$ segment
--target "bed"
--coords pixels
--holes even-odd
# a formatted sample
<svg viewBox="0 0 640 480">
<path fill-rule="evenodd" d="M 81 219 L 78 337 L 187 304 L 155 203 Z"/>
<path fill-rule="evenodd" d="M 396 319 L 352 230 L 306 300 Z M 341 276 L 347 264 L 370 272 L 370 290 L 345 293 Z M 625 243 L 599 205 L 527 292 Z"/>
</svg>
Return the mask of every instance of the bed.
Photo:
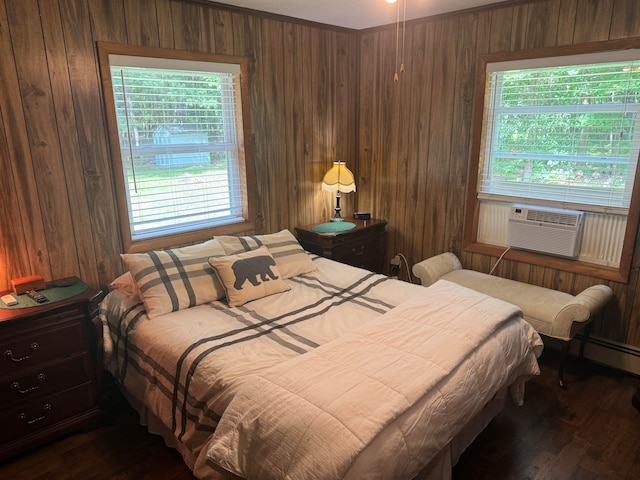
<svg viewBox="0 0 640 480">
<path fill-rule="evenodd" d="M 403 282 L 304 252 L 288 230 L 274 234 L 248 237 L 219 237 L 201 245 L 144 254 L 122 255 L 130 271 L 118 280 L 101 304 L 100 315 L 104 326 L 105 366 L 149 430 L 163 436 L 167 445 L 178 450 L 196 477 L 203 479 L 337 478 L 446 479 L 461 452 L 499 411 L 509 391 L 516 403 L 523 400 L 525 380 L 539 373 L 537 362 L 543 343 L 514 306 L 443 280 L 428 288 Z"/>
</svg>

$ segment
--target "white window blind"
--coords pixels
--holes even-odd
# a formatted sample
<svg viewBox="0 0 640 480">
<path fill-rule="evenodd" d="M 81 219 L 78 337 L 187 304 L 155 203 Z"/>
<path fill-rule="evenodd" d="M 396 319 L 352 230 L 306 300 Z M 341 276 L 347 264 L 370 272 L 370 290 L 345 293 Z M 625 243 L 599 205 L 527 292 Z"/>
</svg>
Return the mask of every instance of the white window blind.
<svg viewBox="0 0 640 480">
<path fill-rule="evenodd" d="M 110 55 L 109 60 L 114 98 L 132 241 L 243 221 L 246 198 L 238 141 L 242 126 L 240 114 L 237 110 L 239 90 L 237 79 L 240 72 L 239 65 L 187 61 L 117 55 Z"/>
<path fill-rule="evenodd" d="M 628 209 L 640 147 L 640 50 L 627 50 L 619 53 L 605 53 L 488 64 L 483 127 L 483 147 L 480 160 L 478 191 L 480 198 L 506 197 L 510 201 L 550 204 L 569 208 L 593 206 L 593 212 L 605 209 Z"/>
</svg>

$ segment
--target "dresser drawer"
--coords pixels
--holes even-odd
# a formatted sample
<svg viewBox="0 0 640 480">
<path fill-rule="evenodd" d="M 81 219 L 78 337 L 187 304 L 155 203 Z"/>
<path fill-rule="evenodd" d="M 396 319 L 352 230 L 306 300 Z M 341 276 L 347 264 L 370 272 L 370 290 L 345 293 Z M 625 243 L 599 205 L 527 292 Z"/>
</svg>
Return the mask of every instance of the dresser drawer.
<svg viewBox="0 0 640 480">
<path fill-rule="evenodd" d="M 85 350 L 83 330 L 80 321 L 73 321 L 53 328 L 33 330 L 20 335 L 0 338 L 0 350 L 2 357 L 0 361 L 0 375 L 11 373 L 17 369 L 26 368 L 48 361 L 68 356 Z"/>
<path fill-rule="evenodd" d="M 332 253 L 331 258 L 337 261 L 351 265 L 361 267 L 368 268 L 379 263 L 381 253 L 381 237 L 371 237 L 362 239 L 356 242 L 350 242 L 335 246 Z"/>
<path fill-rule="evenodd" d="M 0 408 L 5 409 L 18 402 L 27 402 L 44 395 L 57 391 L 61 391 L 83 383 L 90 379 L 90 371 L 85 355 L 79 355 L 62 361 L 44 364 L 40 368 L 36 367 L 26 371 L 21 369 L 18 373 L 2 377 L 0 381 Z"/>
<path fill-rule="evenodd" d="M 91 382 L 82 385 L 59 393 L 46 396 L 41 399 L 4 410 L 0 413 L 0 424 L 4 427 L 0 428 L 0 444 L 31 433 L 60 421 L 81 413 L 94 407 L 96 403 L 95 396 L 95 387 Z"/>
</svg>

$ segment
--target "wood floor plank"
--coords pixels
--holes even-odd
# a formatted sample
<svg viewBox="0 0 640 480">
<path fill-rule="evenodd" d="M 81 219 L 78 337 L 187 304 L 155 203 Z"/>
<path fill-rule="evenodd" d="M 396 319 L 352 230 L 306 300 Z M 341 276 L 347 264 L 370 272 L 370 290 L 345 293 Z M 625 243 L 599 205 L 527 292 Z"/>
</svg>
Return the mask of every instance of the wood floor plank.
<svg viewBox="0 0 640 480">
<path fill-rule="evenodd" d="M 518 407 L 508 400 L 503 412 L 493 420 L 461 457 L 453 473 L 453 480 L 633 480 L 640 478 L 640 412 L 632 406 L 631 400 L 637 388 L 637 379 L 627 374 L 573 359 L 567 363 L 568 378 L 587 377 L 578 382 L 571 383 L 566 391 L 557 386 L 557 351 L 546 350 L 540 360 L 542 374 L 527 383 L 524 406 Z M 166 480 L 190 480 L 194 478 L 177 452 L 165 446 L 160 437 L 150 434 L 139 423 L 138 415 L 124 402 L 114 422 L 92 431 L 74 434 L 0 465 L 0 478 L 23 480 L 45 479 L 50 480 L 101 479 L 133 480 L 143 479 Z"/>
</svg>

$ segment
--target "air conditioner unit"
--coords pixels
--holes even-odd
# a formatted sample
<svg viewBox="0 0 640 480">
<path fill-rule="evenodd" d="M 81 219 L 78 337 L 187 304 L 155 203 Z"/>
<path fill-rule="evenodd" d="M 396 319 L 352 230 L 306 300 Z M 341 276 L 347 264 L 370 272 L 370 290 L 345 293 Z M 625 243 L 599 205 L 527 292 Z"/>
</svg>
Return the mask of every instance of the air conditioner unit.
<svg viewBox="0 0 640 480">
<path fill-rule="evenodd" d="M 515 204 L 511 206 L 508 222 L 508 242 L 510 247 L 565 257 L 574 258 L 578 256 L 582 231 L 584 212 L 554 208 Z"/>
</svg>

